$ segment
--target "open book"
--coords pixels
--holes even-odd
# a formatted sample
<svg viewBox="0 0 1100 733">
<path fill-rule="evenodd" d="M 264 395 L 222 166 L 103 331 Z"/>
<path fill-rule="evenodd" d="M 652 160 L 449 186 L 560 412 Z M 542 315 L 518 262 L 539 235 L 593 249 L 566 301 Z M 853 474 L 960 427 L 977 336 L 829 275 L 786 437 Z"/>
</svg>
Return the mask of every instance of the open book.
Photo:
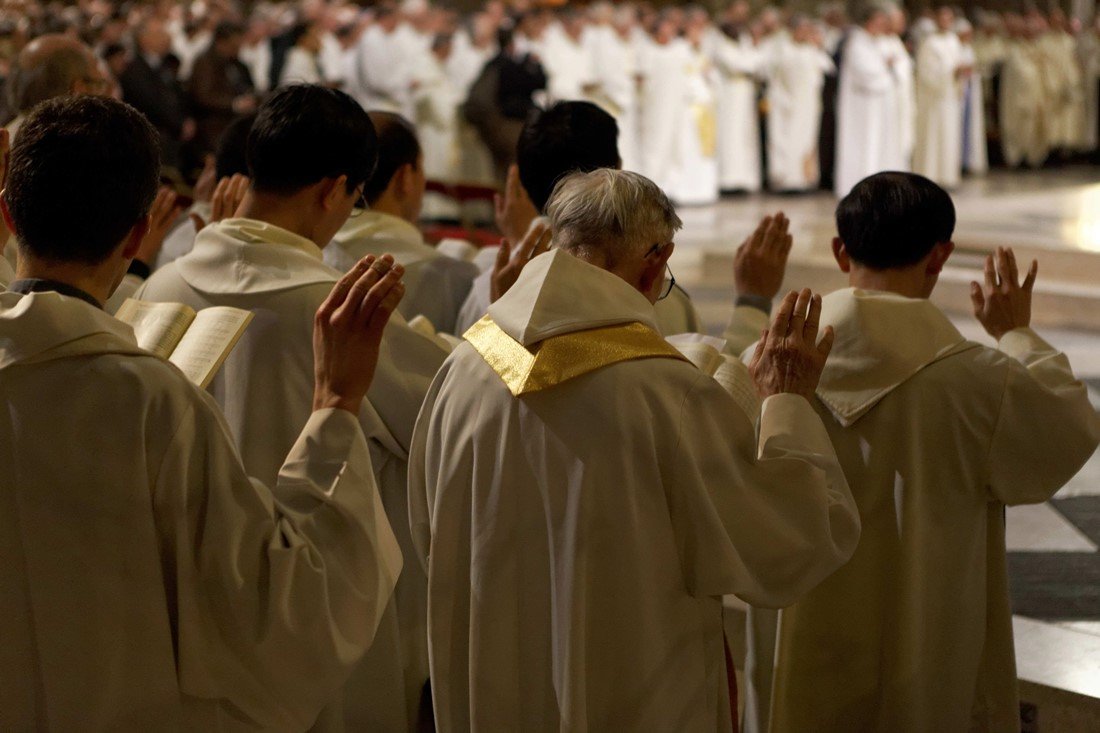
<svg viewBox="0 0 1100 733">
<path fill-rule="evenodd" d="M 193 382 L 203 388 L 208 385 L 240 338 L 253 316 L 250 311 L 228 307 L 211 307 L 198 311 L 179 303 L 156 303 L 131 299 L 126 300 L 116 313 L 116 317 L 133 328 L 139 346 L 173 363 Z"/>
<path fill-rule="evenodd" d="M 761 407 L 761 402 L 747 368 L 741 361 L 723 352 L 726 341 L 699 334 L 680 334 L 666 338 L 666 340 L 703 372 L 713 377 L 733 398 L 754 423 L 759 416 Z"/>
</svg>

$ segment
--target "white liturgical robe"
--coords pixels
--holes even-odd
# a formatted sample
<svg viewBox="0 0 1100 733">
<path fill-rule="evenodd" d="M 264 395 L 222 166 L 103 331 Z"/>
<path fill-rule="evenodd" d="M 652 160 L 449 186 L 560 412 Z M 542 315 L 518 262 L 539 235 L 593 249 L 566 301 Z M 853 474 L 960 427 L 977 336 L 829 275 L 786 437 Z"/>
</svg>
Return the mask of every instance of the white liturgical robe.
<svg viewBox="0 0 1100 733">
<path fill-rule="evenodd" d="M 364 211 L 349 218 L 323 253 L 325 262 L 340 272 L 346 272 L 360 259 L 368 255 L 381 256 L 388 253 L 407 269 L 403 280 L 407 291 L 398 310 L 408 319 L 423 314 L 438 331 L 454 333 L 458 313 L 469 294 L 472 283 L 480 273 L 476 264 L 445 256 L 424 241 L 421 232 L 412 224 L 392 215 L 371 211 Z"/>
<path fill-rule="evenodd" d="M 946 188 L 952 188 L 958 185 L 961 176 L 962 130 L 961 91 L 956 74 L 963 65 L 962 45 L 954 31 L 932 34 L 921 43 L 916 62 L 917 84 L 917 134 L 913 165 L 913 170 Z"/>
<path fill-rule="evenodd" d="M 762 55 L 749 37 L 734 39 L 723 33 L 716 37 L 713 48 L 715 65 L 719 75 L 717 94 L 719 177 L 719 183 L 722 190 L 758 191 L 762 184 L 759 109 L 757 102 L 757 76 L 761 69 Z"/>
<path fill-rule="evenodd" d="M 1066 357 L 1026 328 L 1010 331 L 994 350 L 966 340 L 932 303 L 885 293 L 845 289 L 825 297 L 821 323 L 834 325 L 837 338 L 819 386 L 817 404 L 859 508 L 864 529 L 853 559 L 781 615 L 772 705 L 771 731 L 1020 731 L 1015 664 L 1006 572 L 1004 505 L 1046 501 L 1075 474 L 1096 448 L 1100 431 L 1084 385 L 1075 378 Z"/>
<path fill-rule="evenodd" d="M 822 110 L 822 91 L 825 75 L 836 71 L 833 62 L 822 50 L 812 44 L 790 41 L 776 46 L 769 68 L 769 83 L 767 88 L 768 118 L 769 183 L 772 190 L 795 191 L 816 189 L 819 183 L 818 145 Z"/>
<path fill-rule="evenodd" d="M 415 541 L 429 569 L 430 656 L 437 723 L 440 731 L 583 730 L 717 731 L 731 728 L 720 597 L 727 593 L 770 606 L 789 605 L 846 561 L 859 536 L 859 517 L 820 420 L 803 397 L 779 394 L 764 401 L 757 440 L 753 420 L 714 380 L 677 355 L 655 332 L 653 306 L 625 282 L 560 250 L 536 257 L 440 370 L 420 416 L 410 458 L 410 513 Z"/>
<path fill-rule="evenodd" d="M 837 195 L 843 197 L 862 179 L 873 174 L 896 167 L 898 111 L 896 92 L 897 83 L 888 66 L 876 38 L 860 28 L 854 28 L 845 43 L 841 62 L 837 109 L 837 140 L 835 186 Z"/>
<path fill-rule="evenodd" d="M 0 433 L 0 646 L 0 730 L 304 730 L 339 688 L 375 633 L 401 567 L 401 555 L 374 485 L 368 449 L 355 417 L 341 410 L 318 411 L 309 418 L 270 489 L 247 476 L 216 404 L 172 365 L 138 348 L 131 328 L 79 299 L 52 293 L 0 294 L 0 389 L 5 407 Z"/>
<path fill-rule="evenodd" d="M 213 306 L 232 306 L 252 311 L 256 315 L 209 389 L 222 407 L 249 472 L 266 480 L 277 472 L 280 456 L 294 440 L 293 426 L 303 423 L 311 407 L 313 388 L 312 326 L 314 314 L 341 274 L 322 262 L 322 251 L 311 241 L 264 222 L 232 218 L 206 227 L 198 236 L 193 251 L 156 272 L 138 294 L 141 299 L 184 303 L 197 309 Z M 361 418 L 371 449 L 380 492 L 394 531 L 408 559 L 412 557 L 408 531 L 405 460 L 417 414 L 433 377 L 447 353 L 429 339 L 411 330 L 396 313 L 387 326 L 375 375 Z M 394 599 L 369 653 L 350 679 L 344 701 L 344 716 L 353 727 L 401 731 L 414 725 L 421 688 L 428 677 L 424 620 L 426 581 L 416 562 L 406 562 Z"/>
</svg>

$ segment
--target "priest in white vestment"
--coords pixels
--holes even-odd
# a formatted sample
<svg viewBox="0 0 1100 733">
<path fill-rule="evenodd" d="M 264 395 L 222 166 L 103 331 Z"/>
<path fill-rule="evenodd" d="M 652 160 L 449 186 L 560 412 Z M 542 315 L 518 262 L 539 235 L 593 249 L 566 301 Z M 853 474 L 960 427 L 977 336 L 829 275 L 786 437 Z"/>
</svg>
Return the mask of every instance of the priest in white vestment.
<svg viewBox="0 0 1100 733">
<path fill-rule="evenodd" d="M 640 63 L 640 72 L 643 79 L 642 90 L 642 147 L 641 172 L 654 181 L 664 190 L 672 190 L 679 172 L 685 126 L 691 124 L 689 74 L 693 62 L 691 46 L 677 35 L 678 29 L 673 19 L 666 15 L 659 22 L 652 43 L 646 47 Z"/>
<path fill-rule="evenodd" d="M 776 191 L 809 191 L 817 188 L 820 180 L 818 147 L 822 108 L 822 91 L 826 74 L 835 73 L 835 66 L 815 40 L 815 29 L 807 17 L 797 16 L 791 20 L 791 40 L 776 48 L 768 66 L 768 167 L 769 187 Z"/>
<path fill-rule="evenodd" d="M 971 174 L 985 174 L 988 170 L 988 160 L 984 97 L 985 76 L 973 43 L 974 35 L 973 26 L 965 19 L 959 19 L 955 26 L 961 45 L 961 64 L 964 69 L 970 69 L 970 73 L 965 75 L 961 80 L 960 100 L 962 119 L 962 167 L 965 172 Z"/>
<path fill-rule="evenodd" d="M 758 192 L 762 185 L 759 110 L 757 100 L 758 76 L 762 70 L 762 57 L 750 35 L 737 25 L 724 25 L 720 36 L 716 37 L 713 49 L 715 67 L 718 74 L 717 92 L 719 183 L 721 191 Z"/>
<path fill-rule="evenodd" d="M 429 573 L 430 654 L 437 726 L 440 731 L 676 730 L 727 731 L 732 728 L 729 670 L 722 629 L 722 594 L 772 606 L 788 606 L 844 563 L 859 536 L 859 520 L 825 432 L 805 397 L 828 350 L 829 333 L 820 346 L 809 291 L 784 300 L 772 328 L 791 336 L 772 338 L 751 367 L 764 400 L 756 437 L 754 421 L 718 383 L 683 359 L 657 334 L 652 304 L 669 288 L 663 274 L 679 219 L 659 188 L 635 173 L 602 170 L 570 177 L 558 187 L 549 211 L 558 248 L 531 261 L 511 290 L 468 335 L 437 376 L 417 427 L 410 463 L 410 511 L 415 539 Z"/>
<path fill-rule="evenodd" d="M 685 117 L 680 125 L 680 137 L 679 156 L 675 166 L 675 173 L 666 191 L 679 205 L 704 205 L 716 203 L 719 194 L 718 153 L 717 145 L 718 123 L 716 100 L 717 73 L 706 50 L 704 25 L 694 24 L 688 28 L 685 40 L 688 45 L 689 55 L 685 72 L 686 94 L 683 111 Z"/>
<path fill-rule="evenodd" d="M 587 98 L 593 89 L 595 73 L 590 48 L 583 40 L 585 25 L 584 17 L 578 9 L 565 8 L 560 25 L 553 33 L 547 31 L 543 54 L 539 56 L 548 76 L 547 92 L 551 101 L 579 100 Z"/>
<path fill-rule="evenodd" d="M 916 63 L 917 85 L 917 134 L 913 170 L 948 189 L 956 187 L 961 178 L 962 124 L 960 81 L 968 78 L 973 69 L 964 66 L 962 46 L 956 33 L 954 12 L 949 8 L 940 8 L 936 13 L 937 31 L 924 39 L 919 48 Z"/>
<path fill-rule="evenodd" d="M 860 184 L 839 206 L 834 254 L 852 287 L 825 296 L 821 321 L 836 329 L 836 342 L 817 389 L 816 409 L 824 422 L 859 507 L 863 531 L 853 560 L 781 614 L 777 648 L 762 650 L 762 665 L 775 664 L 770 726 L 747 720 L 745 730 L 841 732 L 871 730 L 905 733 L 972 730 L 1017 733 L 1020 721 L 1005 552 L 1005 505 L 1045 502 L 1076 473 L 1097 447 L 1100 430 L 1084 384 L 1075 377 L 1066 358 L 1028 327 L 1035 263 L 1021 286 L 1013 252 L 1001 250 L 987 259 L 983 284 L 971 284 L 976 317 L 997 343 L 996 349 L 967 340 L 928 298 L 953 247 L 954 210 L 947 193 L 925 178 L 885 173 Z"/>
<path fill-rule="evenodd" d="M 373 112 L 370 116 L 379 137 L 380 159 L 363 193 L 368 209 L 356 209 L 324 250 L 324 261 L 338 271 L 346 271 L 357 261 L 370 254 L 379 257 L 389 252 L 405 269 L 406 294 L 399 311 L 408 319 L 423 316 L 430 321 L 436 331 L 454 333 L 458 313 L 480 271 L 475 264 L 443 255 L 425 241 L 417 225 L 425 190 L 425 155 L 421 152 L 416 133 L 405 120 L 391 113 Z"/>
<path fill-rule="evenodd" d="M 1049 135 L 1050 115 L 1047 92 L 1050 82 L 1045 76 L 1045 66 L 1043 56 L 1035 41 L 1037 31 L 1029 25 L 1022 25 L 1008 44 L 1001 78 L 999 118 L 1003 153 L 1007 166 L 1014 167 L 1025 164 L 1035 169 L 1045 163 L 1050 151 Z"/>
<path fill-rule="evenodd" d="M 896 84 L 894 93 L 897 118 L 896 130 L 892 134 L 894 159 L 888 162 L 888 168 L 894 170 L 911 170 L 916 142 L 916 130 L 918 109 L 916 91 L 915 62 L 904 39 L 909 24 L 904 8 L 891 4 L 889 12 L 889 30 L 878 39 Z"/>
<path fill-rule="evenodd" d="M 324 263 L 322 253 L 359 199 L 376 157 L 376 136 L 367 115 L 347 94 L 314 86 L 298 85 L 282 89 L 266 102 L 253 127 L 248 148 L 253 183 L 236 216 L 202 229 L 192 252 L 155 273 L 138 294 L 142 299 L 184 303 L 194 308 L 224 305 L 251 310 L 257 315 L 209 389 L 224 409 L 245 465 L 252 474 L 269 481 L 309 410 L 313 365 L 311 342 L 313 314 L 340 273 Z M 351 728 L 410 730 L 415 728 L 422 688 L 427 678 L 425 615 L 426 580 L 413 563 L 402 576 L 371 651 L 356 669 L 341 700 L 326 712 L 322 727 L 340 730 L 342 716 Z M 387 327 L 375 380 L 361 414 L 385 508 L 404 552 L 410 553 L 405 482 L 407 453 L 418 411 L 432 379 L 447 354 L 431 340 L 410 329 L 397 314 Z"/>
<path fill-rule="evenodd" d="M 843 197 L 863 178 L 896 165 L 895 142 L 898 122 L 898 109 L 896 103 L 897 82 L 883 54 L 878 38 L 888 30 L 888 16 L 880 8 L 870 8 L 865 13 L 863 26 L 853 28 L 843 48 L 837 106 L 837 137 L 835 189 L 838 196 Z"/>
<path fill-rule="evenodd" d="M 593 89 L 587 97 L 615 118 L 619 128 L 618 148 L 621 156 L 623 170 L 636 170 L 640 163 L 641 150 L 639 144 L 640 132 L 637 85 L 638 66 L 637 53 L 630 37 L 636 23 L 633 8 L 621 8 L 616 12 L 609 3 L 600 3 L 593 8 L 594 22 L 585 32 L 585 41 L 592 59 Z"/>
<path fill-rule="evenodd" d="M 248 476 L 217 404 L 174 366 L 138 347 L 132 329 L 101 310 L 140 245 L 159 175 L 156 132 L 140 114 L 118 102 L 85 97 L 49 102 L 30 116 L 14 151 L 2 208 L 24 242 L 19 278 L 0 298 L 0 387 L 5 407 L 0 429 L 0 583 L 0 729 L 11 730 L 305 730 L 345 679 L 373 636 L 401 567 L 401 555 L 375 487 L 367 444 L 355 414 L 369 384 L 390 299 L 381 300 L 384 285 L 398 295 L 397 274 L 360 267 L 318 316 L 318 360 L 312 408 L 292 431 L 297 435 L 268 485 Z M 89 206 L 98 226 L 89 230 L 86 217 L 57 218 L 58 207 L 70 212 Z M 364 316 L 347 321 L 342 303 Z"/>
<path fill-rule="evenodd" d="M 401 38 L 398 34 L 399 17 L 393 7 L 380 5 L 376 11 L 374 23 L 367 28 L 360 39 L 349 71 L 349 91 L 365 110 L 383 110 L 411 116 L 413 84 L 412 66 L 413 62 L 402 50 Z"/>
</svg>

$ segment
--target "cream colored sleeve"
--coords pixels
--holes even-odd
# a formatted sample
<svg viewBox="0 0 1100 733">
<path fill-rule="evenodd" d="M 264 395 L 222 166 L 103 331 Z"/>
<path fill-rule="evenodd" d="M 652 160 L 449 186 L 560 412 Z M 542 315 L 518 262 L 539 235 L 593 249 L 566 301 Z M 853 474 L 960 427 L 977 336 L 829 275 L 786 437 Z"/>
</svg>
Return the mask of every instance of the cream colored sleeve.
<svg viewBox="0 0 1100 733">
<path fill-rule="evenodd" d="M 735 306 L 730 322 L 722 336 L 726 341 L 725 353 L 735 357 L 740 357 L 746 350 L 760 339 L 761 332 L 769 326 L 769 315 L 760 309 L 745 305 Z"/>
<path fill-rule="evenodd" d="M 338 409 L 314 412 L 282 466 L 276 487 L 269 489 L 247 477 L 216 408 L 203 392 L 176 432 L 156 479 L 154 501 L 171 603 L 177 620 L 178 683 L 190 710 L 224 711 L 258 729 L 305 730 L 338 692 L 357 661 L 369 647 L 401 568 L 401 554 L 375 487 L 369 452 L 355 415 Z"/>
<path fill-rule="evenodd" d="M 999 342 L 1000 350 L 1015 360 L 1008 365 L 1000 407 L 989 455 L 990 491 L 994 497 L 1008 504 L 1038 503 L 1048 499 L 1069 480 L 1092 455 L 1100 441 L 1100 422 L 1090 402 L 1086 386 L 1076 378 L 1065 355 L 1043 340 L 1032 329 L 1024 328 L 1006 333 Z"/>
<path fill-rule="evenodd" d="M 783 608 L 797 600 L 851 558 L 860 537 L 859 513 L 824 426 L 810 404 L 802 396 L 774 395 L 763 403 L 758 440 L 749 419 L 711 380 L 701 381 L 684 402 L 670 507 L 688 586 L 695 595 L 735 594 L 752 605 Z"/>
</svg>

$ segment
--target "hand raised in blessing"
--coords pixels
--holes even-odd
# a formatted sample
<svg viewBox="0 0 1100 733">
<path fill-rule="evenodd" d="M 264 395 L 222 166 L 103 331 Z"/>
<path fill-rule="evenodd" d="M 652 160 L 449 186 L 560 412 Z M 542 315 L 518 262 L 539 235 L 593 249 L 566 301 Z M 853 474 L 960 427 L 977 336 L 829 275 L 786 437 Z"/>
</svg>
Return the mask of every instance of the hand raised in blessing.
<svg viewBox="0 0 1100 733">
<path fill-rule="evenodd" d="M 537 221 L 530 229 L 520 243 L 513 258 L 512 253 L 512 245 L 508 239 L 502 240 L 492 272 L 490 283 L 490 302 L 495 302 L 501 297 L 515 284 L 523 269 L 529 261 L 549 250 L 552 239 L 550 227 L 545 221 Z"/>
<path fill-rule="evenodd" d="M 798 292 L 792 291 L 784 299 L 774 317 L 771 327 L 764 331 L 750 362 L 749 370 L 761 399 L 780 393 L 799 394 L 809 399 L 813 397 L 824 366 L 833 344 L 834 334 L 832 327 L 826 327 L 819 344 L 817 339 L 821 310 L 821 296 L 812 294 L 808 288 Z"/>
<path fill-rule="evenodd" d="M 765 217 L 754 231 L 737 249 L 734 264 L 734 278 L 737 294 L 761 297 L 769 300 L 774 299 L 782 284 L 793 240 L 789 232 L 790 221 L 781 211 L 774 215 Z"/>
<path fill-rule="evenodd" d="M 236 174 L 230 177 L 222 178 L 217 184 L 211 198 L 211 216 L 209 222 L 203 220 L 198 214 L 192 213 L 190 217 L 195 227 L 196 232 L 200 231 L 208 225 L 237 215 L 242 202 L 250 187 L 250 178 L 241 174 Z"/>
<path fill-rule="evenodd" d="M 995 255 L 987 255 L 984 271 L 984 287 L 975 281 L 971 283 L 971 297 L 975 316 L 989 334 L 998 340 L 1006 333 L 1012 330 L 1029 326 L 1031 315 L 1032 292 L 1037 277 L 1038 261 L 1033 260 L 1022 285 L 1019 282 L 1019 274 L 1013 249 L 997 248 Z"/>
</svg>

